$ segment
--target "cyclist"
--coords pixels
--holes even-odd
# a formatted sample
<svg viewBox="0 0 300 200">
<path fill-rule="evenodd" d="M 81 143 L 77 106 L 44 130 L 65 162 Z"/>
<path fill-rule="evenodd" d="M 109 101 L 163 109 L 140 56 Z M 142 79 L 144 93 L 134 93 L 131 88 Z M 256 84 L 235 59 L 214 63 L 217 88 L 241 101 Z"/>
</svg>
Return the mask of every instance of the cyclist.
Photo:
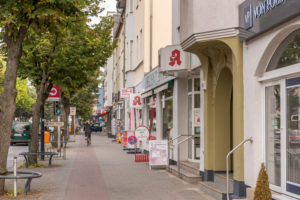
<svg viewBox="0 0 300 200">
<path fill-rule="evenodd" d="M 87 140 L 91 141 L 91 131 L 92 133 L 91 127 L 88 121 L 87 121 L 84 126 L 85 135 L 86 139 L 89 139 Z"/>
</svg>

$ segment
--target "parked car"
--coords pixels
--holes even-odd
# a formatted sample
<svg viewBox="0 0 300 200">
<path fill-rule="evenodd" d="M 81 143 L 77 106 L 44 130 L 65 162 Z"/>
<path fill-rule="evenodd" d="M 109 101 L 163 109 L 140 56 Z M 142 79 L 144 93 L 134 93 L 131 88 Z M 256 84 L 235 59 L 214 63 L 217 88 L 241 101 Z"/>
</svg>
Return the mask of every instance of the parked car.
<svg viewBox="0 0 300 200">
<path fill-rule="evenodd" d="M 32 126 L 30 122 L 14 122 L 12 127 L 11 138 L 11 145 L 13 145 L 17 143 L 25 143 L 29 144 L 29 143 L 31 139 L 32 133 Z"/>
<path fill-rule="evenodd" d="M 101 128 L 100 123 L 95 123 L 93 124 L 92 124 L 91 128 L 93 132 L 101 132 L 102 130 L 102 126 Z"/>
</svg>

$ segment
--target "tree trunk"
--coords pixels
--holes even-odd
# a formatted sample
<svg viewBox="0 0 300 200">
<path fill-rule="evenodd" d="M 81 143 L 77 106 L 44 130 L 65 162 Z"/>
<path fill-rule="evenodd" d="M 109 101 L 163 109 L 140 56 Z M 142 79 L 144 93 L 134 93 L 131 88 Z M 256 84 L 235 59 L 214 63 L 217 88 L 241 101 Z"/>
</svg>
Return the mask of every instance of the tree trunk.
<svg viewBox="0 0 300 200">
<path fill-rule="evenodd" d="M 37 97 L 36 101 L 33 105 L 32 111 L 33 115 L 32 120 L 32 133 L 30 151 L 31 153 L 35 153 L 38 152 L 39 142 L 39 136 L 38 138 L 40 120 L 41 116 L 41 109 L 44 104 L 44 97 L 43 99 L 46 90 L 45 87 L 47 79 L 48 78 L 46 73 L 44 69 L 43 71 L 43 74 L 42 81 L 41 81 L 39 89 L 37 93 Z M 37 163 L 37 156 L 30 156 L 29 159 L 29 164 L 32 165 Z"/>
<path fill-rule="evenodd" d="M 68 123 L 68 119 L 70 112 L 70 106 L 69 102 L 70 103 L 69 99 L 65 98 L 63 100 L 63 106 L 64 120 L 63 118 L 64 124 L 65 133 L 64 131 L 65 140 L 66 138 L 68 141 L 69 137 L 68 139 L 69 133 L 68 135 L 69 128 Z"/>
<path fill-rule="evenodd" d="M 7 67 L 5 72 L 4 83 L 4 90 L 0 98 L 1 109 L 0 114 L 0 174 L 5 174 L 7 170 L 6 169 L 8 152 L 10 143 L 10 136 L 11 130 L 14 114 L 16 107 L 15 99 L 17 94 L 16 85 L 17 72 L 19 63 L 22 53 L 22 43 L 24 39 L 25 35 L 27 31 L 27 28 L 21 26 L 20 30 L 15 39 L 11 38 L 8 34 L 8 27 L 6 27 L 4 38 L 4 40 L 7 45 Z M 0 195 L 4 193 L 4 180 L 0 180 Z"/>
</svg>

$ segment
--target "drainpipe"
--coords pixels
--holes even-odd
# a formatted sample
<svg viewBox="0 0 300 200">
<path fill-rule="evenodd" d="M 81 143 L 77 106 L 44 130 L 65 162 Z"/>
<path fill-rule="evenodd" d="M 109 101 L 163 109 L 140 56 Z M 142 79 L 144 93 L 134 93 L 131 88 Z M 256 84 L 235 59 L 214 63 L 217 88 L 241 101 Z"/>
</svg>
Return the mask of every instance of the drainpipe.
<svg viewBox="0 0 300 200">
<path fill-rule="evenodd" d="M 123 88 L 125 88 L 125 76 L 126 78 L 125 74 L 126 74 L 125 70 L 126 62 L 125 64 L 126 60 L 125 58 L 126 46 L 126 22 L 124 14 L 125 15 L 124 11 L 125 13 L 125 9 L 124 7 L 122 14 L 124 16 L 122 16 L 124 31 L 124 36 L 123 40 L 124 38 L 124 42 L 123 46 L 124 44 L 123 59 Z"/>
<path fill-rule="evenodd" d="M 152 69 L 152 34 L 153 18 L 153 0 L 150 0 L 150 72 Z"/>
</svg>

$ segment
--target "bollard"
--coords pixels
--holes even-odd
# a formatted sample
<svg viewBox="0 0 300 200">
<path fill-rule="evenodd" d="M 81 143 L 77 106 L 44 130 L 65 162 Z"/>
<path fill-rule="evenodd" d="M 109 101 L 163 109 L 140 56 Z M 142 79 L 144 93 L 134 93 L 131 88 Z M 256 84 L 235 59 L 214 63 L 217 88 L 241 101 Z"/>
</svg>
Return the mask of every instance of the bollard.
<svg viewBox="0 0 300 200">
<path fill-rule="evenodd" d="M 15 155 L 14 160 L 14 175 L 16 178 L 17 174 L 17 158 Z M 14 179 L 14 197 L 17 197 L 17 179 Z"/>
</svg>

